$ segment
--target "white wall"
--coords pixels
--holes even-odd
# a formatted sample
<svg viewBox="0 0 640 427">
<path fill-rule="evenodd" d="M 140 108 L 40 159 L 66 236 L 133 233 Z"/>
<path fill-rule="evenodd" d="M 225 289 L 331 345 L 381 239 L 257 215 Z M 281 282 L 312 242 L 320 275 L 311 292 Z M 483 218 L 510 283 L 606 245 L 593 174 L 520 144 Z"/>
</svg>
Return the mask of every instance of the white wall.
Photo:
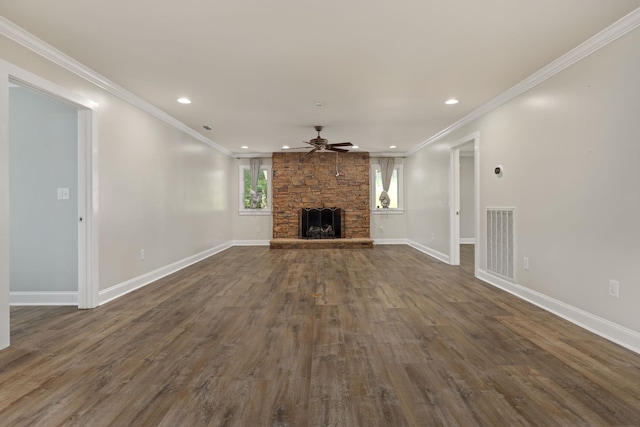
<svg viewBox="0 0 640 427">
<path fill-rule="evenodd" d="M 408 239 L 424 248 L 429 252 L 441 259 L 448 260 L 449 254 L 449 165 L 450 153 L 447 146 L 443 147 L 429 146 L 406 159 L 405 178 L 405 183 L 407 226 L 407 235 Z"/>
<path fill-rule="evenodd" d="M 100 162 L 99 166 L 100 184 L 100 289 L 104 290 L 130 279 L 232 240 L 231 211 L 230 198 L 232 159 L 125 102 L 116 99 L 100 105 L 98 113 L 100 130 Z M 145 250 L 145 260 L 140 260 L 140 250 Z"/>
<path fill-rule="evenodd" d="M 422 182 L 429 182 L 428 195 L 411 204 L 409 238 L 421 242 L 434 226 L 446 231 L 449 225 L 442 199 L 448 185 L 442 171 L 448 167 L 447 144 L 479 130 L 480 186 L 480 206 L 482 210 L 488 206 L 516 207 L 517 282 L 527 289 L 640 333 L 640 311 L 637 306 L 640 296 L 640 246 L 637 241 L 640 236 L 640 193 L 636 189 L 640 174 L 637 164 L 640 157 L 640 79 L 640 29 L 636 29 L 488 114 L 420 151 L 409 159 L 411 194 L 415 194 Z M 480 236 L 480 268 L 485 266 L 485 226 L 481 210 Z M 608 279 L 620 281 L 620 299 L 608 295 Z M 505 171 L 502 179 L 493 175 L 493 166 L 503 163 Z M 530 269 L 526 272 L 522 267 L 522 257 L 530 258 Z M 448 251 L 445 242 L 431 244 L 443 251 Z"/>
<path fill-rule="evenodd" d="M 461 241 L 472 241 L 475 237 L 475 200 L 474 196 L 475 188 L 475 173 L 473 152 L 469 155 L 465 152 L 461 152 L 459 157 L 460 171 L 460 237 Z"/>
<path fill-rule="evenodd" d="M 77 109 L 60 101 L 21 87 L 10 87 L 9 139 L 10 143 L 10 281 L 11 291 L 31 292 L 78 291 L 78 227 L 77 144 L 78 132 Z M 69 200 L 57 200 L 57 188 L 69 188 Z"/>
<path fill-rule="evenodd" d="M 371 213 L 371 238 L 377 243 L 385 243 L 385 241 L 395 242 L 405 240 L 407 236 L 406 223 L 406 213 L 399 214 L 387 213 Z"/>
<path fill-rule="evenodd" d="M 58 86 L 100 104 L 95 114 L 98 166 L 95 187 L 96 202 L 93 207 L 98 223 L 99 290 L 105 290 L 146 277 L 157 270 L 229 243 L 233 237 L 231 197 L 231 181 L 235 171 L 230 157 L 101 88 L 5 38 L 0 36 L 0 59 L 28 71 Z M 0 61 L 0 78 L 7 83 L 0 85 L 0 349 L 9 344 L 9 212 L 8 139 L 8 70 Z M 144 261 L 139 260 L 142 248 L 146 251 Z"/>
</svg>

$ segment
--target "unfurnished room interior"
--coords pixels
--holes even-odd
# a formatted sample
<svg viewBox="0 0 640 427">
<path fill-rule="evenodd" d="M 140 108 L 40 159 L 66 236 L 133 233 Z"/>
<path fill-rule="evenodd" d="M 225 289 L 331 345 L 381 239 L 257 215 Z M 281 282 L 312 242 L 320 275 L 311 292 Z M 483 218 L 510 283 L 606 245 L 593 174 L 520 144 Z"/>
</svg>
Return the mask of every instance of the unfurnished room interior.
<svg viewBox="0 0 640 427">
<path fill-rule="evenodd" d="M 29 2 L 0 2 L 0 196 L 0 426 L 640 426 L 640 191 L 640 0 L 351 2 L 249 1 L 122 2 L 33 0 Z"/>
</svg>

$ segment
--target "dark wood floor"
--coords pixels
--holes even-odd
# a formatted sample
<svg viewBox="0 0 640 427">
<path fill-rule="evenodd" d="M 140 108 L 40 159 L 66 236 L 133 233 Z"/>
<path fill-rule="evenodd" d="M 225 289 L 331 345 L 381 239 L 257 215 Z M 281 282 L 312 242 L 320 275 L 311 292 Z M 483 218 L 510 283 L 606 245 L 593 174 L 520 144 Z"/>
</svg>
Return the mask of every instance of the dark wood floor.
<svg viewBox="0 0 640 427">
<path fill-rule="evenodd" d="M 640 355 L 630 352 L 473 278 L 472 246 L 463 247 L 463 268 L 447 266 L 407 246 L 378 246 L 373 249 L 271 250 L 264 247 L 236 247 L 99 308 L 88 312 L 64 307 L 12 307 L 12 347 L 0 353 L 0 425 L 165 426 L 477 426 L 557 426 L 640 425 Z"/>
</svg>

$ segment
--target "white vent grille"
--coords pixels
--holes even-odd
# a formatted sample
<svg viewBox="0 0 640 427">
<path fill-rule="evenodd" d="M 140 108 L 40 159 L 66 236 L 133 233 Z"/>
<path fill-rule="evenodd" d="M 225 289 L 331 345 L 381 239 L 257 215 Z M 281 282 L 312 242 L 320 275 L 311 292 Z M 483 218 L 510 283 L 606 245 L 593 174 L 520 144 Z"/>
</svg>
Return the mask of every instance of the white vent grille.
<svg viewBox="0 0 640 427">
<path fill-rule="evenodd" d="M 514 281 L 514 218 L 515 208 L 487 208 L 486 212 L 487 230 L 487 271 L 502 277 Z"/>
</svg>

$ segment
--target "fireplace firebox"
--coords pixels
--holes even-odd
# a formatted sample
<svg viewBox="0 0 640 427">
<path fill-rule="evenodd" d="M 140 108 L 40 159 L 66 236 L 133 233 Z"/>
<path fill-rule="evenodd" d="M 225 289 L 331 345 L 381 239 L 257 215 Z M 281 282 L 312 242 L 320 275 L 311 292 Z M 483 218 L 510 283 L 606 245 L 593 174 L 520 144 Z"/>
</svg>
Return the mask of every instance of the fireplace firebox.
<svg viewBox="0 0 640 427">
<path fill-rule="evenodd" d="M 343 209 L 335 207 L 327 208 L 300 208 L 300 222 L 299 237 L 303 239 L 328 239 L 343 238 L 343 231 L 344 213 Z"/>
</svg>

